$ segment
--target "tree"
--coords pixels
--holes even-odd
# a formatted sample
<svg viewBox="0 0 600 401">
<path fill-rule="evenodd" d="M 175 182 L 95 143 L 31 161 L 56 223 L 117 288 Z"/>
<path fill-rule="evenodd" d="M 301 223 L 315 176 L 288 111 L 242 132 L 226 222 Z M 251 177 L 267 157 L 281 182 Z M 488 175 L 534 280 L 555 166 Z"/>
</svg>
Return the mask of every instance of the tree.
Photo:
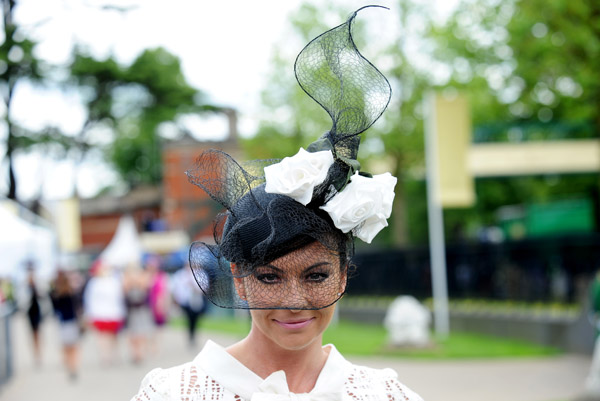
<svg viewBox="0 0 600 401">
<path fill-rule="evenodd" d="M 474 109 L 474 119 L 476 124 L 493 121 L 515 121 L 532 124 L 547 124 L 545 131 L 551 131 L 552 125 L 562 121 L 592 123 L 596 134 L 600 131 L 600 80 L 597 73 L 600 63 L 596 56 L 600 50 L 600 27 L 598 23 L 600 4 L 592 0 L 573 2 L 566 0 L 544 1 L 540 0 L 522 1 L 465 0 L 444 26 L 436 32 L 439 44 L 437 56 L 449 63 L 451 75 L 448 85 L 468 89 L 478 107 Z"/>
<path fill-rule="evenodd" d="M 112 56 L 100 61 L 89 55 L 79 47 L 74 48 L 72 58 L 66 69 L 68 78 L 64 83 L 50 79 L 63 75 L 65 67 L 46 65 L 36 58 L 33 51 L 36 43 L 27 38 L 24 29 L 15 25 L 13 18 L 17 0 L 2 0 L 4 29 L 4 40 L 0 47 L 0 87 L 5 105 L 4 126 L 7 133 L 6 148 L 6 158 L 8 162 L 8 198 L 17 198 L 17 180 L 14 170 L 13 161 L 16 151 L 30 149 L 73 159 L 77 165 L 86 158 L 91 150 L 103 150 L 106 158 L 130 187 L 142 184 L 160 184 L 162 170 L 160 126 L 166 122 L 178 123 L 178 118 L 186 114 L 221 110 L 215 106 L 207 104 L 202 93 L 188 84 L 182 72 L 179 59 L 164 49 L 159 48 L 143 51 L 129 66 L 120 65 Z M 79 90 L 87 114 L 84 123 L 76 136 L 67 135 L 55 127 L 46 127 L 38 132 L 32 132 L 14 122 L 11 115 L 13 97 L 21 83 L 60 85 L 66 90 Z M 99 10 L 126 12 L 132 8 L 116 8 L 112 6 L 100 6 Z M 76 195 L 77 191 L 75 179 L 74 190 Z"/>
<path fill-rule="evenodd" d="M 82 101 L 87 112 L 86 118 L 80 130 L 73 139 L 72 156 L 75 161 L 75 175 L 77 175 L 79 165 L 86 157 L 89 151 L 97 145 L 93 138 L 95 132 L 111 133 L 115 129 L 116 119 L 113 113 L 114 101 L 113 96 L 118 86 L 124 83 L 123 70 L 114 59 L 97 60 L 83 53 L 82 49 L 76 48 L 73 55 L 73 60 L 68 67 L 69 77 L 65 87 L 73 86 L 81 93 Z M 78 196 L 77 180 L 76 178 L 73 187 L 73 196 Z M 104 142 L 111 143 L 105 140 Z"/>
<path fill-rule="evenodd" d="M 420 57 L 427 57 L 426 48 L 427 32 L 433 24 L 432 10 L 428 4 L 415 1 L 399 1 L 394 8 L 398 13 L 398 30 L 392 43 L 384 52 L 392 68 L 387 72 L 395 90 L 395 95 L 384 117 L 385 123 L 376 129 L 383 144 L 386 154 L 394 163 L 393 173 L 398 179 L 392 219 L 392 243 L 396 245 L 406 245 L 419 239 L 412 236 L 409 227 L 419 226 L 423 227 L 422 221 L 427 217 L 413 212 L 418 211 L 425 213 L 426 209 L 420 208 L 425 202 L 425 193 L 414 182 L 423 178 L 415 175 L 415 170 L 423 172 L 424 158 L 424 118 L 422 106 L 426 92 L 433 86 L 434 78 L 431 69 L 419 64 L 413 49 L 417 46 L 424 50 Z M 409 198 L 415 198 L 414 190 L 418 191 L 415 202 L 409 202 Z"/>
<path fill-rule="evenodd" d="M 434 31 L 437 42 L 436 56 L 449 66 L 449 80 L 444 86 L 467 91 L 474 106 L 472 112 L 475 129 L 475 141 L 516 141 L 597 137 L 600 132 L 600 59 L 596 56 L 600 51 L 600 5 L 597 1 L 539 0 L 522 1 L 464 0 L 445 25 Z M 481 224 L 493 224 L 495 219 L 493 213 L 499 206 L 524 202 L 541 202 L 574 194 L 597 197 L 597 175 L 538 177 L 521 177 L 509 179 L 479 180 L 477 184 L 478 203 L 473 210 L 447 213 L 448 220 L 463 220 L 477 221 Z"/>
<path fill-rule="evenodd" d="M 278 43 L 275 48 L 272 63 L 272 70 L 268 82 L 262 93 L 262 105 L 268 111 L 264 113 L 266 117 L 261 120 L 257 134 L 243 143 L 246 152 L 250 157 L 260 159 L 279 158 L 295 154 L 300 147 L 305 147 L 324 133 L 331 126 L 331 121 L 327 113 L 302 90 L 295 79 L 293 68 L 293 60 L 304 44 L 329 28 L 323 21 L 324 14 L 337 14 L 342 22 L 347 16 L 331 6 L 319 7 L 309 4 L 303 4 L 291 18 L 291 23 L 295 36 L 291 39 L 286 37 L 286 43 Z"/>
<path fill-rule="evenodd" d="M 2 0 L 3 16 L 4 40 L 0 47 L 0 86 L 4 103 L 5 112 L 3 120 L 7 136 L 5 153 L 8 165 L 8 182 L 9 186 L 7 195 L 9 199 L 17 200 L 17 181 L 14 170 L 14 157 L 16 150 L 29 146 L 32 142 L 31 137 L 33 133 L 27 132 L 24 128 L 17 125 L 11 118 L 12 102 L 15 93 L 19 85 L 26 81 L 34 82 L 42 80 L 42 70 L 40 61 L 32 54 L 36 43 L 24 37 L 24 34 L 14 22 L 14 12 L 16 5 L 16 0 Z"/>
<path fill-rule="evenodd" d="M 99 131 L 107 133 L 112 137 L 112 141 L 104 141 L 106 156 L 129 187 L 134 187 L 141 184 L 160 184 L 162 177 L 161 141 L 158 130 L 161 123 L 175 121 L 178 117 L 188 113 L 216 111 L 220 108 L 204 103 L 202 92 L 188 85 L 182 72 L 179 59 L 163 48 L 145 50 L 128 66 L 123 66 L 111 57 L 104 60 L 98 60 L 77 49 L 70 67 L 70 84 L 82 91 L 87 112 L 86 121 L 77 137 L 80 157 L 84 157 L 85 151 L 93 145 L 93 138 Z"/>
</svg>

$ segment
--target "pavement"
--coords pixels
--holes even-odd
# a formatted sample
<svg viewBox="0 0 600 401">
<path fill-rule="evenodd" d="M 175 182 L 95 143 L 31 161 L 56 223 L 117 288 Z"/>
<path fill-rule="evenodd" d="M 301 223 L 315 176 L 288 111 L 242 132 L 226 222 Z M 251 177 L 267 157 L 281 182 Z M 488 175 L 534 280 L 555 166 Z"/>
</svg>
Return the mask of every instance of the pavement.
<svg viewBox="0 0 600 401">
<path fill-rule="evenodd" d="M 197 349 L 188 347 L 184 330 L 167 327 L 159 334 L 157 351 L 141 364 L 135 365 L 129 361 L 126 337 L 121 338 L 119 345 L 119 361 L 110 367 L 101 365 L 96 339 L 90 331 L 83 337 L 81 353 L 81 372 L 76 381 L 70 381 L 62 365 L 58 334 L 58 326 L 55 320 L 47 318 L 42 327 L 42 364 L 36 368 L 30 346 L 31 342 L 26 321 L 19 313 L 13 318 L 12 329 L 14 372 L 12 378 L 0 388 L 0 401 L 58 400 L 63 401 L 129 400 L 136 392 L 143 376 L 154 367 L 169 367 L 190 361 L 208 338 L 224 346 L 234 343 L 239 338 L 200 331 Z M 592 358 L 583 355 L 567 354 L 559 356 L 536 358 L 499 358 L 491 360 L 419 360 L 346 356 L 351 362 L 373 367 L 391 367 L 398 372 L 400 380 L 419 394 L 427 401 L 563 401 L 581 399 L 584 382 Z"/>
</svg>

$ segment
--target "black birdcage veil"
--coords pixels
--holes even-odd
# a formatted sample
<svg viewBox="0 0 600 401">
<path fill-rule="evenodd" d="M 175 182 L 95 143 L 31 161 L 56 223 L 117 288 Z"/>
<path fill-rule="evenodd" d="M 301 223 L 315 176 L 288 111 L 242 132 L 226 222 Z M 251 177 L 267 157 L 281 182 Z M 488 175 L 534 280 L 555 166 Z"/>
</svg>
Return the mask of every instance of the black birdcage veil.
<svg viewBox="0 0 600 401">
<path fill-rule="evenodd" d="M 265 191 L 264 168 L 280 160 L 260 160 L 240 164 L 224 152 L 213 150 L 206 151 L 199 156 L 193 169 L 186 172 L 190 181 L 201 188 L 227 209 L 214 223 L 214 245 L 198 242 L 193 243 L 190 250 L 190 264 L 199 285 L 209 299 L 219 307 L 249 309 L 320 309 L 334 304 L 345 293 L 347 264 L 353 253 L 353 233 L 339 230 L 325 211 L 320 208 L 349 182 L 351 175 L 360 169 L 356 157 L 361 133 L 374 123 L 386 108 L 391 95 L 389 83 L 381 73 L 358 52 L 351 35 L 351 26 L 357 12 L 354 12 L 345 23 L 326 32 L 309 43 L 298 55 L 295 65 L 296 77 L 303 90 L 323 107 L 332 118 L 332 128 L 318 140 L 307 147 L 308 152 L 331 151 L 334 161 L 327 171 L 326 180 L 315 187 L 309 202 L 305 205 L 288 196 Z"/>
</svg>

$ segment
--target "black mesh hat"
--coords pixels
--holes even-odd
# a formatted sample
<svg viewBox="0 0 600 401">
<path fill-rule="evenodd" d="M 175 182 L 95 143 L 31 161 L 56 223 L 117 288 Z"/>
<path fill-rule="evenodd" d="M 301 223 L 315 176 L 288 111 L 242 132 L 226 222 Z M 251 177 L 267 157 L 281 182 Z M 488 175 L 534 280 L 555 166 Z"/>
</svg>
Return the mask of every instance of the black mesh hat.
<svg viewBox="0 0 600 401">
<path fill-rule="evenodd" d="M 361 8 L 350 15 L 347 21 L 312 40 L 298 55 L 294 67 L 297 80 L 304 91 L 325 109 L 332 119 L 331 129 L 296 155 L 279 160 L 256 160 L 240 164 L 226 153 L 210 149 L 199 156 L 193 169 L 186 172 L 190 181 L 204 190 L 215 200 L 225 207 L 226 211 L 217 217 L 214 226 L 214 245 L 195 241 L 190 247 L 190 264 L 197 282 L 208 298 L 218 306 L 229 308 L 258 309 L 320 309 L 334 304 L 345 293 L 347 264 L 353 253 L 355 236 L 368 242 L 385 226 L 390 215 L 396 179 L 388 173 L 374 176 L 360 171 L 357 155 L 361 134 L 377 120 L 389 103 L 391 90 L 388 80 L 357 50 L 352 37 L 352 23 Z"/>
</svg>

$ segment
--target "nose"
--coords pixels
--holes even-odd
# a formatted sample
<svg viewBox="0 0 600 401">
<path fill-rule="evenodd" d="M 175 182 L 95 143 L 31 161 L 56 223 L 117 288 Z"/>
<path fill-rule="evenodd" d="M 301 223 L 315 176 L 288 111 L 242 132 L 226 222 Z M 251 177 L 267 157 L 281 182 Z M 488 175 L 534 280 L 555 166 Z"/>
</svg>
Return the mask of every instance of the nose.
<svg viewBox="0 0 600 401">
<path fill-rule="evenodd" d="M 310 303 L 307 297 L 309 295 L 303 287 L 299 279 L 294 279 L 289 281 L 288 288 L 288 304 L 289 310 L 293 313 L 297 313 L 304 309 L 310 308 Z"/>
</svg>

